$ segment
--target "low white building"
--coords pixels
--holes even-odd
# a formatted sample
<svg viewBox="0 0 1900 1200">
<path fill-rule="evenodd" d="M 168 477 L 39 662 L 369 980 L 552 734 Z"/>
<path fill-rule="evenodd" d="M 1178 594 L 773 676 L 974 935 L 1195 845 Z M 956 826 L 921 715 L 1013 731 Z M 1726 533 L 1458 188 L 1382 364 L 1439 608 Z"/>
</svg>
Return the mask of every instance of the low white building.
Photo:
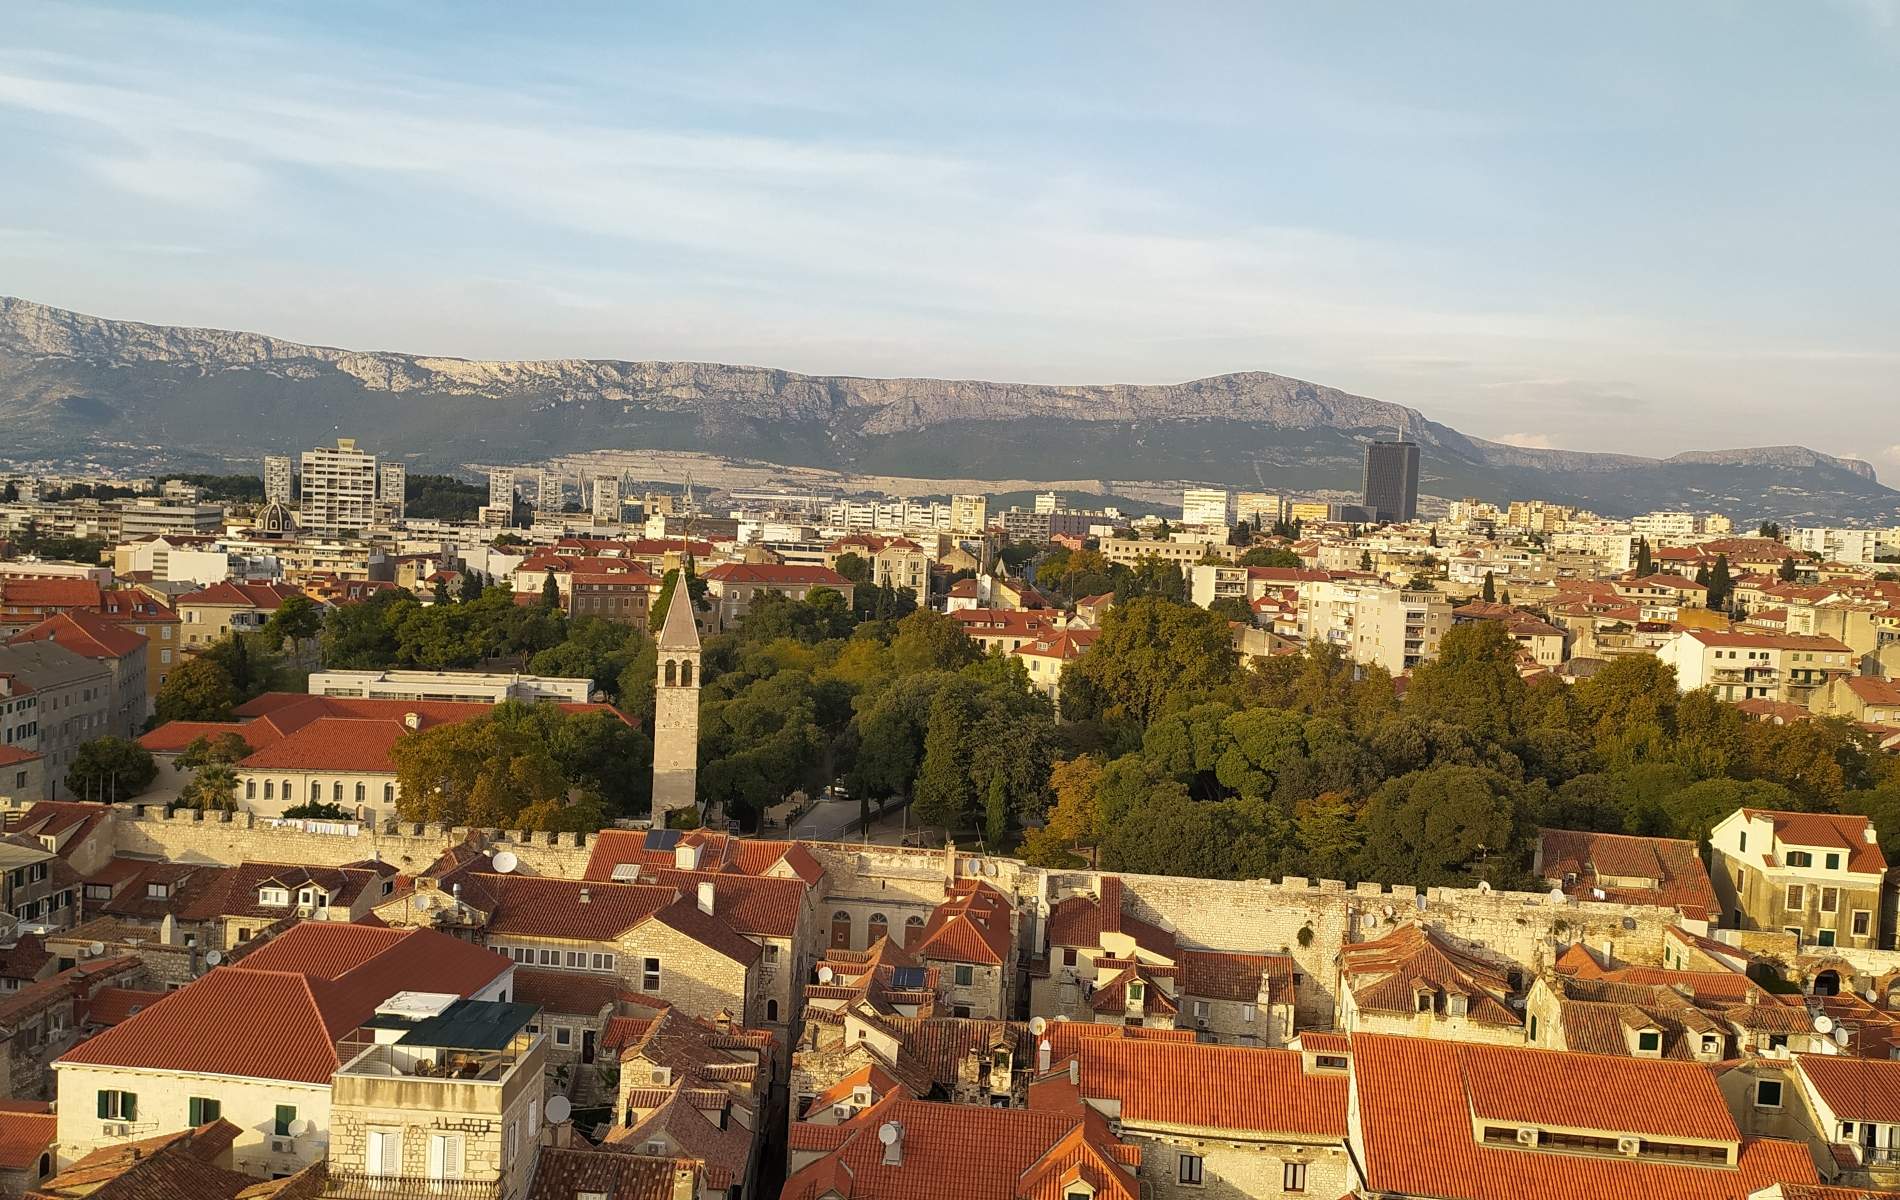
<svg viewBox="0 0 1900 1200">
<path fill-rule="evenodd" d="M 466 671 L 374 670 L 335 670 L 314 672 L 309 676 L 308 691 L 312 695 L 377 699 L 471 702 L 497 704 L 512 700 L 525 701 L 551 700 L 574 703 L 588 702 L 593 680 L 579 677 L 550 677 L 512 673 L 489 673 Z"/>
</svg>

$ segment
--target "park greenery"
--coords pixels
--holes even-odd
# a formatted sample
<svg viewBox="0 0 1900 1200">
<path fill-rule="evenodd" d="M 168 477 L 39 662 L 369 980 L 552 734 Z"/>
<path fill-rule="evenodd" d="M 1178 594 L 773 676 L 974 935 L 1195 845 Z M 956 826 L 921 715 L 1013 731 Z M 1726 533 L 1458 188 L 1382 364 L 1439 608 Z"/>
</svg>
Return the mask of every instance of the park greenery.
<svg viewBox="0 0 1900 1200">
<path fill-rule="evenodd" d="M 981 652 L 953 620 L 863 585 L 852 605 L 826 588 L 801 601 L 761 593 L 736 628 L 703 638 L 700 703 L 699 796 L 750 829 L 789 796 L 840 782 L 866 812 L 908 802 L 911 824 L 1049 865 L 1090 863 L 1131 872 L 1237 878 L 1301 875 L 1386 882 L 1527 884 L 1531 842 L 1540 825 L 1702 840 L 1714 822 L 1740 806 L 1867 813 L 1888 848 L 1900 851 L 1900 766 L 1845 720 L 1760 723 L 1705 692 L 1679 693 L 1672 670 L 1650 655 L 1619 657 L 1577 684 L 1520 675 L 1516 644 L 1496 622 L 1458 624 L 1404 686 L 1322 644 L 1296 655 L 1245 662 L 1233 651 L 1229 615 L 1185 604 L 1180 572 L 1167 564 L 1111 565 L 1097 551 L 1054 548 L 1035 559 L 1037 586 L 1061 600 L 1114 593 L 1095 645 L 1063 674 L 1059 707 L 1032 687 L 1018 659 Z M 541 602 L 518 604 L 507 587 L 476 588 L 429 605 L 399 590 L 316 615 L 301 611 L 180 665 L 158 697 L 161 719 L 225 720 L 242 701 L 293 676 L 305 645 L 328 667 L 445 669 L 511 665 L 542 674 L 584 677 L 624 715 L 507 703 L 473 721 L 430 728 L 396 746 L 403 819 L 533 829 L 587 829 L 648 810 L 657 652 L 649 634 Z M 657 629 L 681 581 L 703 609 L 705 584 L 689 571 L 668 573 L 650 618 Z M 1259 546 L 1242 563 L 1287 567 L 1286 551 Z M 191 802 L 222 807 L 226 794 L 217 776 Z M 236 747 L 192 748 L 214 768 Z M 868 579 L 862 558 L 841 574 Z"/>
</svg>

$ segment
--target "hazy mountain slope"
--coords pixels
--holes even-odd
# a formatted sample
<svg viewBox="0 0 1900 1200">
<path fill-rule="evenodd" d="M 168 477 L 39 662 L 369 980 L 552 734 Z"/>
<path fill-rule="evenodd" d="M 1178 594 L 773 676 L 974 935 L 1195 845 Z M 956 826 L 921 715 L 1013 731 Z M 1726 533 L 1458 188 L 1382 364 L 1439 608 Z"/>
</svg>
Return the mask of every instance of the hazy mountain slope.
<svg viewBox="0 0 1900 1200">
<path fill-rule="evenodd" d="M 948 380 L 816 377 L 763 368 L 697 363 L 573 360 L 485 362 L 309 346 L 260 335 L 106 320 L 14 299 L 0 299 L 0 457 L 66 459 L 90 453 L 98 462 L 210 461 L 306 447 L 342 433 L 434 468 L 474 461 L 533 461 L 556 454 L 610 447 L 702 450 L 781 463 L 932 477 L 1194 479 L 1284 490 L 1356 488 L 1362 440 L 1392 434 L 1403 421 L 1424 448 L 1426 492 L 1442 496 L 1540 495 L 1622 513 L 1678 504 L 1718 508 L 1740 517 L 1878 517 L 1900 510 L 1900 494 L 1879 485 L 1868 466 L 1796 447 L 1691 453 L 1670 460 L 1524 449 L 1473 439 L 1400 406 L 1285 377 L 1252 371 L 1171 385 L 1051 386 Z"/>
</svg>

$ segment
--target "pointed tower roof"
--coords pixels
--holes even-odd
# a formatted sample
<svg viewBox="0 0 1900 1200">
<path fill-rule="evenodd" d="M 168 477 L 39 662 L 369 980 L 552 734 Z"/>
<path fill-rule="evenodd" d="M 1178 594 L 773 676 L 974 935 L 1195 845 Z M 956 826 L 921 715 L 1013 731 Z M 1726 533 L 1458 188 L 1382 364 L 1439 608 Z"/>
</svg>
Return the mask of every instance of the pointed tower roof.
<svg viewBox="0 0 1900 1200">
<path fill-rule="evenodd" d="M 696 622 L 692 615 L 692 604 L 685 574 L 677 576 L 657 643 L 659 650 L 699 650 L 700 644 Z"/>
</svg>

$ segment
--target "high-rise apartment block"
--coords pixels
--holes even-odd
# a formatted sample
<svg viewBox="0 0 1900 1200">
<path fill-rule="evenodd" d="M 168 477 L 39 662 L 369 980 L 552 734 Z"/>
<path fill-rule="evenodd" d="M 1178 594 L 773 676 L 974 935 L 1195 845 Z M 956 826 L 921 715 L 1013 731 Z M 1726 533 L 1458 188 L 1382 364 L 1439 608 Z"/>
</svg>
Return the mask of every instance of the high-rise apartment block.
<svg viewBox="0 0 1900 1200">
<path fill-rule="evenodd" d="M 951 501 L 951 531 L 956 532 L 981 532 L 987 525 L 987 497 L 982 495 L 954 495 Z"/>
<path fill-rule="evenodd" d="M 289 505 L 293 498 L 294 486 L 293 461 L 290 455 L 266 455 L 263 460 L 264 499 L 266 503 Z"/>
<path fill-rule="evenodd" d="M 1224 526 L 1230 524 L 1230 493 L 1224 489 L 1204 488 L 1189 488 L 1183 492 L 1182 521 L 1183 525 Z"/>
<path fill-rule="evenodd" d="M 537 511 L 547 513 L 557 513 L 563 510 L 564 498 L 564 485 L 561 476 L 551 471 L 543 471 L 539 474 L 536 507 Z"/>
<path fill-rule="evenodd" d="M 597 476 L 592 483 L 591 510 L 595 523 L 616 524 L 621 522 L 623 503 L 623 482 L 619 476 Z"/>
<path fill-rule="evenodd" d="M 339 438 L 336 447 L 323 447 L 304 452 L 301 457 L 302 503 L 302 526 L 319 536 L 332 537 L 369 528 L 376 520 L 378 457 L 358 449 L 354 438 Z"/>
<path fill-rule="evenodd" d="M 1416 518 L 1419 474 L 1419 447 L 1416 443 L 1401 440 L 1371 442 L 1366 445 L 1364 470 L 1363 503 L 1379 522 L 1409 522 Z"/>
<path fill-rule="evenodd" d="M 496 469 L 489 472 L 489 490 L 488 507 L 507 513 L 512 512 L 515 499 L 516 475 L 514 469 Z"/>
<path fill-rule="evenodd" d="M 381 464 L 379 476 L 379 496 L 382 519 L 389 522 L 400 522 L 404 520 L 406 508 L 406 464 L 398 462 L 390 462 Z"/>
</svg>

